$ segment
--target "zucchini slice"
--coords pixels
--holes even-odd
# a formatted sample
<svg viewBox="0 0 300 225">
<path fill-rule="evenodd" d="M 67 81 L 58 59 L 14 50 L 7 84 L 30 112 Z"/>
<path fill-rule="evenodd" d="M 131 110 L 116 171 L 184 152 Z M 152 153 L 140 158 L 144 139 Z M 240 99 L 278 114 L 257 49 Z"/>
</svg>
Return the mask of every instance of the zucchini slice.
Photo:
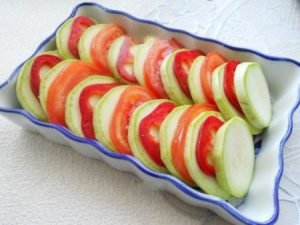
<svg viewBox="0 0 300 225">
<path fill-rule="evenodd" d="M 115 109 L 116 111 L 116 106 L 122 94 L 129 86 L 130 85 L 121 85 L 123 86 L 116 87 L 112 89 L 103 96 L 100 100 L 95 107 L 94 111 L 94 115 L 93 122 L 95 134 L 96 139 L 102 143 L 102 144 L 108 148 L 113 151 L 117 151 L 116 150 L 111 140 L 110 135 L 110 125 Z"/>
<path fill-rule="evenodd" d="M 39 98 L 37 98 L 34 94 L 32 90 L 30 81 L 31 77 L 31 72 L 32 66 L 35 60 L 38 56 L 45 55 L 50 55 L 59 56 L 57 52 L 58 51 L 48 51 L 50 52 L 45 52 L 38 55 L 28 60 L 22 67 L 19 72 L 16 87 L 16 93 L 18 100 L 22 106 L 25 110 L 31 113 L 35 116 L 40 120 L 45 121 L 47 120 L 47 116 L 40 102 Z M 41 73 L 40 71 L 41 79 L 45 78 L 49 72 L 49 68 L 48 67 L 46 68 L 41 68 Z M 40 87 L 42 83 L 42 79 L 41 81 L 40 85 Z"/>
<path fill-rule="evenodd" d="M 188 83 L 192 98 L 195 103 L 207 103 L 208 101 L 203 91 L 201 82 L 200 78 L 200 74 L 203 63 L 205 59 L 205 56 L 199 56 L 193 62 L 189 72 L 188 79 Z"/>
<path fill-rule="evenodd" d="M 56 34 L 56 43 L 58 51 L 61 56 L 66 59 L 71 59 L 75 58 L 70 51 L 68 47 L 68 40 L 71 30 L 74 19 L 75 18 L 70 18 L 62 24 L 62 25 L 58 30 Z"/>
<path fill-rule="evenodd" d="M 58 30 L 56 34 L 56 43 L 59 53 L 63 58 L 68 59 L 76 59 L 79 57 L 77 52 L 78 47 L 78 43 L 76 43 L 81 36 L 82 36 L 82 32 L 83 32 L 89 27 L 97 23 L 91 18 L 84 16 L 78 16 L 69 19 L 62 24 L 62 25 Z M 72 53 L 72 48 L 70 51 L 70 48 L 69 43 L 71 37 L 72 43 L 71 41 L 72 45 L 75 45 L 76 51 Z M 74 41 L 73 37 L 76 37 L 75 41 Z M 75 25 L 75 27 L 72 26 Z M 74 28 L 75 30 L 72 29 Z"/>
<path fill-rule="evenodd" d="M 184 180 L 184 179 L 177 170 L 174 165 L 172 161 L 172 149 L 171 149 L 173 138 L 175 134 L 177 127 L 179 121 L 184 112 L 191 106 L 189 105 L 185 105 L 187 106 L 180 106 L 175 108 L 166 118 L 162 124 L 160 128 L 159 136 L 161 153 L 161 158 L 169 171 L 172 174 L 178 178 L 182 180 Z"/>
<path fill-rule="evenodd" d="M 136 50 L 136 54 L 134 58 L 134 63 L 133 65 L 134 73 L 139 84 L 143 86 L 145 86 L 144 73 L 144 64 L 150 50 L 152 46 L 156 39 L 155 37 L 148 37 L 143 44 L 138 45 L 137 49 Z"/>
<path fill-rule="evenodd" d="M 134 156 L 140 160 L 143 164 L 155 171 L 162 172 L 167 172 L 166 168 L 165 167 L 160 165 L 153 160 L 149 155 L 141 141 L 139 130 L 142 120 L 154 111 L 157 107 L 163 103 L 167 103 L 168 102 L 172 103 L 171 101 L 162 99 L 158 99 L 156 100 L 152 100 L 141 105 L 135 110 L 130 119 L 128 130 L 129 135 L 128 136 L 129 143 Z M 159 128 L 155 131 L 159 132 Z"/>
<path fill-rule="evenodd" d="M 50 87 L 52 83 L 60 73 L 65 68 L 73 62 L 79 61 L 74 59 L 68 59 L 70 60 L 65 60 L 59 63 L 51 69 L 48 71 L 46 75 L 42 77 L 40 85 L 40 95 L 39 97 L 41 105 L 45 113 L 46 111 L 47 113 L 46 107 L 46 103 L 49 87 Z"/>
<path fill-rule="evenodd" d="M 108 55 L 108 62 L 110 69 L 113 73 L 114 76 L 121 81 L 128 84 L 136 84 L 137 82 L 134 74 L 133 67 L 133 63 L 132 59 L 134 60 L 137 48 L 138 45 L 134 39 L 128 36 L 123 35 L 118 38 L 114 40 L 110 47 Z M 129 59 L 130 61 L 124 65 L 120 65 L 125 67 L 129 75 L 133 75 L 130 79 L 126 79 L 127 77 L 122 76 L 122 71 L 120 72 L 118 68 L 119 64 L 118 63 L 118 59 L 119 61 L 120 57 L 124 57 L 125 54 L 128 60 Z M 129 47 L 126 49 L 123 48 L 124 44 Z M 126 52 L 123 51 L 125 50 Z"/>
<path fill-rule="evenodd" d="M 217 117 L 218 119 L 223 120 L 221 114 L 217 112 L 210 111 L 208 112 L 204 112 L 202 113 L 194 119 L 189 128 L 187 133 L 185 146 L 184 157 L 187 168 L 191 176 L 195 182 L 205 193 L 213 195 L 225 199 L 229 199 L 230 194 L 225 191 L 217 182 L 216 177 L 208 175 L 202 171 L 198 164 L 196 157 L 196 149 L 198 134 L 204 122 L 208 117 L 213 116 Z"/>
<path fill-rule="evenodd" d="M 246 195 L 250 186 L 252 180 L 255 162 L 255 156 L 253 139 L 246 122 L 238 117 L 234 117 L 223 125 L 217 132 L 215 138 L 215 142 L 212 156 L 216 172 L 217 181 L 224 190 L 231 194 L 235 197 L 242 197 Z"/>
<path fill-rule="evenodd" d="M 32 65 L 34 59 L 30 59 L 23 65 L 19 73 L 16 87 L 16 91 L 17 97 L 20 103 L 25 110 L 31 113 L 36 116 L 39 120 L 46 121 L 47 117 L 45 112 L 41 106 L 40 102 L 39 101 L 33 93 L 31 89 L 30 82 L 30 73 Z"/>
<path fill-rule="evenodd" d="M 181 105 L 192 104 L 193 102 L 182 90 L 179 84 L 173 69 L 174 60 L 175 56 L 178 52 L 184 51 L 187 49 L 180 49 L 168 55 L 163 61 L 160 69 L 162 81 L 166 92 L 170 99 L 174 101 L 177 105 Z"/>
<path fill-rule="evenodd" d="M 226 64 L 223 64 L 214 70 L 213 75 L 212 82 L 212 86 L 214 98 L 217 105 L 225 120 L 228 120 L 236 116 L 241 117 L 241 118 L 246 120 L 245 116 L 238 112 L 230 102 L 227 97 L 224 91 L 224 71 Z M 259 134 L 262 130 L 252 126 L 249 122 L 248 125 L 250 129 L 252 134 Z"/>
<path fill-rule="evenodd" d="M 78 49 L 80 57 L 81 60 L 85 62 L 92 63 L 93 63 L 92 57 L 91 54 L 91 48 L 92 42 L 94 38 L 100 30 L 101 31 L 105 26 L 105 24 L 96 24 L 98 25 L 94 25 L 86 29 L 84 33 L 82 35 L 78 43 Z"/>
<path fill-rule="evenodd" d="M 258 129 L 262 129 L 268 126 L 271 120 L 272 114 L 271 102 L 270 97 L 268 86 L 265 77 L 261 68 L 258 63 L 249 62 L 245 62 L 238 65 L 236 71 L 235 70 L 234 83 L 237 97 L 243 111 L 249 123 L 254 127 Z"/>
<path fill-rule="evenodd" d="M 96 76 L 91 76 L 87 78 L 81 82 L 76 86 L 74 88 L 69 94 L 67 98 L 66 105 L 66 112 L 65 116 L 67 125 L 70 130 L 75 134 L 81 137 L 84 137 L 83 130 L 82 132 L 81 115 L 79 101 L 80 96 L 82 91 L 87 87 L 91 85 L 100 84 L 106 84 L 115 83 L 117 82 L 114 78 L 106 76 L 102 76 L 98 75 Z"/>
</svg>

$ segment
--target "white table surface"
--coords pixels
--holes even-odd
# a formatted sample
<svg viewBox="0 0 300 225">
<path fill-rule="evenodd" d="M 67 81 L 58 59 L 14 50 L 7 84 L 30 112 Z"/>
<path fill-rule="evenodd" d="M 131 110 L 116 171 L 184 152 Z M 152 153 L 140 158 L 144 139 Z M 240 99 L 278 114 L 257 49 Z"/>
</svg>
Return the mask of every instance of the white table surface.
<svg viewBox="0 0 300 225">
<path fill-rule="evenodd" d="M 86 158 L 66 147 L 51 143 L 39 135 L 26 132 L 1 117 L 0 122 L 0 224 L 148 224 L 187 224 L 226 224 L 219 217 L 206 213 L 201 213 L 197 216 L 188 214 L 172 205 L 163 195 L 146 187 L 140 180 L 131 175 L 116 171 L 100 161 Z M 210 0 L 168 0 L 130 0 L 125 1 L 115 0 L 97 1 L 110 8 L 120 9 L 140 17 L 158 21 L 166 25 L 185 29 L 197 34 L 222 40 L 229 44 L 256 49 L 268 54 L 289 57 L 300 61 L 300 2 L 296 0 L 287 1 L 281 0 Z M 0 82 L 4 81 L 18 64 L 30 55 L 43 38 L 49 35 L 79 1 L 75 0 L 60 0 L 44 1 L 0 0 Z M 299 186 L 300 168 L 300 142 L 298 138 L 300 133 L 300 118 L 299 110 L 295 114 L 295 128 L 285 148 L 285 168 L 280 190 L 280 216 L 277 224 L 299 224 L 300 190 Z"/>
</svg>

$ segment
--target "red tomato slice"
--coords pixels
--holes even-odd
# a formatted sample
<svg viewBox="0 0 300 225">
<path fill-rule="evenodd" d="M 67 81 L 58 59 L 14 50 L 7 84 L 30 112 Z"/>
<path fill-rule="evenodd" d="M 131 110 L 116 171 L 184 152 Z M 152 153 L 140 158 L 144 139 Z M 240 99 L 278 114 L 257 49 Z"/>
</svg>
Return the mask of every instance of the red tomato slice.
<svg viewBox="0 0 300 225">
<path fill-rule="evenodd" d="M 135 75 L 133 73 L 133 55 L 131 51 L 130 50 L 131 47 L 136 44 L 136 41 L 131 37 L 126 37 L 120 49 L 120 53 L 118 58 L 117 61 L 117 69 L 121 77 L 126 80 L 133 83 L 136 82 L 137 82 Z M 126 68 L 130 67 L 131 69 L 129 70 Z"/>
<path fill-rule="evenodd" d="M 95 139 L 95 137 L 93 125 L 93 115 L 94 105 L 91 104 L 90 99 L 93 98 L 99 98 L 101 97 L 112 88 L 117 86 L 121 84 L 117 83 L 112 83 L 96 84 L 90 85 L 84 88 L 81 93 L 79 99 L 79 104 L 81 116 L 81 126 L 83 133 L 86 138 Z"/>
<path fill-rule="evenodd" d="M 59 57 L 54 55 L 48 54 L 42 54 L 44 55 L 37 56 L 34 60 L 31 67 L 30 80 L 31 89 L 34 95 L 38 98 L 39 96 L 39 90 L 41 78 L 41 76 L 40 72 L 43 67 L 48 67 L 49 69 L 53 67 L 57 64 L 63 60 Z"/>
<path fill-rule="evenodd" d="M 235 90 L 234 81 L 234 75 L 237 65 L 238 67 L 239 62 L 237 61 L 232 61 L 228 62 L 225 68 L 224 79 L 224 91 L 227 97 L 230 102 L 239 112 L 243 114 L 243 112 L 237 98 Z"/>
<path fill-rule="evenodd" d="M 162 103 L 153 110 L 150 114 L 143 118 L 144 119 L 140 122 L 139 129 L 139 136 L 142 144 L 146 151 L 150 157 L 156 164 L 160 166 L 164 166 L 164 164 L 161 159 L 160 153 L 160 149 L 159 140 L 151 134 L 151 129 L 155 129 L 159 130 L 160 127 L 166 116 L 176 107 L 173 103 L 169 102 L 165 102 L 163 103 Z"/>
<path fill-rule="evenodd" d="M 173 70 L 179 84 L 182 90 L 185 94 L 186 96 L 191 97 L 191 94 L 188 85 L 188 76 L 189 70 L 195 58 L 196 58 L 201 55 L 205 55 L 199 50 L 189 50 L 185 51 L 177 52 L 174 58 Z"/>
<path fill-rule="evenodd" d="M 178 43 L 173 40 L 166 40 L 159 39 L 155 40 L 148 54 L 144 63 L 144 70 L 145 86 L 154 93 L 160 98 L 168 98 L 168 96 L 165 91 L 163 85 L 161 78 L 160 71 L 160 67 L 162 62 L 165 57 L 177 49 L 178 49 Z"/>
<path fill-rule="evenodd" d="M 79 16 L 75 18 L 74 19 L 71 28 L 71 29 L 68 41 L 68 47 L 71 53 L 74 57 L 79 58 L 78 45 L 79 40 L 85 30 L 89 27 L 95 24 L 95 22 L 91 19 L 89 17 L 83 16 Z"/>
<path fill-rule="evenodd" d="M 128 141 L 128 126 L 131 115 L 136 107 L 137 107 L 144 102 L 155 98 L 154 94 L 145 88 L 137 85 L 132 85 L 127 88 L 123 93 L 120 98 L 116 106 L 116 110 L 114 111 L 110 125 L 110 134 L 111 140 L 116 149 L 119 153 L 128 154 L 132 154 Z"/>
<path fill-rule="evenodd" d="M 66 99 L 70 91 L 80 82 L 91 75 L 102 74 L 100 70 L 94 66 L 80 61 L 77 61 L 72 63 L 63 70 L 61 72 L 49 87 L 46 103 L 46 106 L 48 117 L 49 122 L 55 123 L 61 125 L 66 126 L 65 117 L 65 105 Z"/>
<path fill-rule="evenodd" d="M 108 75 L 112 73 L 110 69 L 107 61 L 107 57 L 109 49 L 113 41 L 117 38 L 123 35 L 125 35 L 125 31 L 122 28 L 115 24 L 108 24 L 100 30 L 94 38 L 92 42 L 91 49 L 91 56 L 95 65 L 102 69 L 105 73 L 104 74 Z"/>
<path fill-rule="evenodd" d="M 174 38 L 171 38 L 169 41 L 172 47 L 176 49 L 184 48 L 184 46 Z"/>
<path fill-rule="evenodd" d="M 213 99 L 212 84 L 212 75 L 214 70 L 219 66 L 225 63 L 227 60 L 217 52 L 209 52 L 206 57 L 200 73 L 201 84 L 205 95 L 209 103 L 214 104 L 215 104 L 214 97 Z"/>
<path fill-rule="evenodd" d="M 223 121 L 214 116 L 209 116 L 204 122 L 201 127 L 199 131 L 197 140 L 196 149 L 196 156 L 197 162 L 202 171 L 206 174 L 210 176 L 215 176 L 215 171 L 214 167 L 209 160 L 210 154 L 213 148 L 215 134 L 217 131 L 224 123 Z"/>
<path fill-rule="evenodd" d="M 175 167 L 179 173 L 183 178 L 183 179 L 189 183 L 194 183 L 186 167 L 184 157 L 184 149 L 186 138 L 186 134 L 189 126 L 193 119 L 198 116 L 201 112 L 210 111 L 217 111 L 217 107 L 215 105 L 207 104 L 194 104 L 187 109 L 180 118 L 173 138 L 171 146 L 172 152 L 171 151 L 172 157 L 172 161 Z"/>
</svg>

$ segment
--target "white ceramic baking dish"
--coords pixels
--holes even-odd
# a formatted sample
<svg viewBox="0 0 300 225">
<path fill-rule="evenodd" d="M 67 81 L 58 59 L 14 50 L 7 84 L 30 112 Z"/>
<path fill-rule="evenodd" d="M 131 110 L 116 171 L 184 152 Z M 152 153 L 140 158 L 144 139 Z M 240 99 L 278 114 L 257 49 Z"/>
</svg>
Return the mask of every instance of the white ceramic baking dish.
<svg viewBox="0 0 300 225">
<path fill-rule="evenodd" d="M 273 104 L 273 119 L 268 129 L 263 133 L 261 142 L 257 145 L 257 152 L 254 178 L 247 196 L 236 206 L 228 202 L 213 196 L 205 194 L 188 186 L 184 183 L 171 175 L 154 172 L 146 167 L 133 157 L 112 152 L 97 141 L 89 140 L 76 136 L 64 127 L 39 121 L 31 114 L 21 108 L 16 97 L 15 90 L 16 78 L 19 70 L 23 63 L 15 69 L 9 79 L 0 86 L 0 114 L 24 128 L 41 134 L 51 141 L 69 145 L 75 150 L 86 156 L 103 160 L 116 169 L 133 173 L 157 189 L 168 191 L 190 205 L 208 208 L 227 220 L 236 224 L 274 224 L 278 217 L 279 209 L 278 193 L 279 183 L 283 170 L 283 148 L 292 130 L 293 125 L 292 116 L 299 103 L 300 63 L 294 60 L 269 56 L 249 49 L 230 46 L 219 41 L 197 36 L 185 31 L 169 28 L 155 22 L 140 19 L 123 12 L 108 9 L 94 3 L 83 3 L 76 6 L 68 18 L 77 15 L 86 15 L 104 23 L 116 23 L 122 26 L 130 35 L 138 37 L 153 35 L 165 38 L 174 37 L 188 48 L 198 48 L 206 52 L 213 50 L 220 52 L 229 59 L 236 59 L 242 61 L 254 61 L 260 63 L 265 73 L 269 86 Z M 40 52 L 55 49 L 55 38 L 56 30 L 50 36 L 39 45 L 31 57 Z"/>
</svg>

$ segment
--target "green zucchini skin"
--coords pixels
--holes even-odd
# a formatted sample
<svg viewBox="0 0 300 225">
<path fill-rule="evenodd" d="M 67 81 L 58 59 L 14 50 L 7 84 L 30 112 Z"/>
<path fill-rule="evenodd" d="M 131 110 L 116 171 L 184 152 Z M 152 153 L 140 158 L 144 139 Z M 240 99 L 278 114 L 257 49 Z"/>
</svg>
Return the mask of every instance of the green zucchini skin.
<svg viewBox="0 0 300 225">
<path fill-rule="evenodd" d="M 195 182 L 205 193 L 213 195 L 219 197 L 223 199 L 229 199 L 231 195 L 224 189 L 220 186 L 216 178 L 217 177 L 210 176 L 204 173 L 199 166 L 196 157 L 196 148 L 198 135 L 200 128 L 201 130 L 202 125 L 209 116 L 214 116 L 223 121 L 223 119 L 220 113 L 211 111 L 207 111 L 202 113 L 193 120 L 187 132 L 185 146 L 184 155 L 185 163 L 189 172 L 189 173 Z"/>
<path fill-rule="evenodd" d="M 72 26 L 75 19 L 76 18 L 70 18 L 64 22 L 58 30 L 56 34 L 56 44 L 59 54 L 65 59 L 77 59 L 77 57 L 73 55 L 69 49 L 68 43 L 69 41 L 70 34 L 72 31 Z M 96 25 L 96 21 L 92 19 L 94 22 Z M 77 47 L 79 47 L 78 45 Z"/>
<path fill-rule="evenodd" d="M 56 34 L 56 44 L 59 54 L 65 59 L 75 59 L 75 58 L 70 51 L 68 47 L 68 40 L 71 30 L 72 25 L 74 20 L 74 18 L 70 18 L 62 24 L 62 25 L 58 30 Z"/>
<path fill-rule="evenodd" d="M 246 117 L 236 110 L 232 105 L 228 99 L 224 91 L 224 72 L 226 64 L 223 64 L 214 70 L 212 78 L 212 88 L 215 101 L 221 113 L 225 120 L 229 120 L 234 117 L 236 116 L 241 118 L 245 120 L 247 120 Z M 253 126 L 247 121 L 250 129 L 252 134 L 257 134 L 261 133 L 262 129 L 259 129 Z"/>
<path fill-rule="evenodd" d="M 215 141 L 212 158 L 215 167 L 217 180 L 219 184 L 222 188 L 233 196 L 238 198 L 243 197 L 247 194 L 252 180 L 254 170 L 255 162 L 255 156 L 253 139 L 248 126 L 245 121 L 238 117 L 234 117 L 223 125 L 217 132 L 215 137 Z"/>
<path fill-rule="evenodd" d="M 67 59 L 69 60 L 65 60 L 57 64 L 52 68 L 48 71 L 46 75 L 42 77 L 40 85 L 40 94 L 39 98 L 42 108 L 45 111 L 43 112 L 47 112 L 46 105 L 47 98 L 48 92 L 49 89 L 54 80 L 59 76 L 60 72 L 64 70 L 67 66 L 74 62 L 78 61 L 79 60 L 71 59 Z"/>
<path fill-rule="evenodd" d="M 158 164 L 152 160 L 143 146 L 141 141 L 140 139 L 139 130 L 139 126 L 142 120 L 147 116 L 161 104 L 166 102 L 170 102 L 172 101 L 162 99 L 158 99 L 156 100 L 152 100 L 145 103 L 136 108 L 134 112 L 131 117 L 128 129 L 129 136 L 128 137 L 129 143 L 134 156 L 140 160 L 143 164 L 154 171 L 166 173 L 167 169 Z"/>
<path fill-rule="evenodd" d="M 254 127 L 258 129 L 263 129 L 269 126 L 272 116 L 272 110 L 270 94 L 266 80 L 262 70 L 258 63 L 249 62 L 245 62 L 239 64 L 236 69 L 234 79 L 234 85 L 236 90 L 236 94 L 239 102 L 246 117 L 248 122 Z"/>
<path fill-rule="evenodd" d="M 84 88 L 85 88 L 91 85 L 98 84 L 103 84 L 118 83 L 116 82 L 118 81 L 111 77 L 98 75 L 96 76 L 91 76 L 85 79 L 75 86 L 69 94 L 67 98 L 66 105 L 66 109 L 65 116 L 67 125 L 70 130 L 75 134 L 81 137 L 85 137 L 84 136 L 81 125 L 81 116 L 79 102 L 80 95 Z"/>
<path fill-rule="evenodd" d="M 169 172 L 176 177 L 182 180 L 184 180 L 184 179 L 177 170 L 173 164 L 172 159 L 172 153 L 171 151 L 172 141 L 176 131 L 177 125 L 180 119 L 183 114 L 190 106 L 191 105 L 188 105 L 184 106 L 180 106 L 175 108 L 165 119 L 162 124 L 160 128 L 159 137 L 160 140 L 161 158 Z"/>
<path fill-rule="evenodd" d="M 85 30 L 80 39 L 78 43 L 78 49 L 79 55 L 81 60 L 88 63 L 93 63 L 93 60 L 91 54 L 91 48 L 94 37 L 105 27 L 105 24 L 98 24 L 91 26 Z"/>
<path fill-rule="evenodd" d="M 128 84 L 135 84 L 138 82 L 129 81 L 122 77 L 117 68 L 118 63 L 118 59 L 121 53 L 121 48 L 124 42 L 128 36 L 123 35 L 113 41 L 113 43 L 112 43 L 108 53 L 108 63 L 111 70 L 116 78 L 122 82 Z M 132 55 L 134 60 L 138 60 L 136 56 L 138 48 L 141 45 L 137 44 L 133 44 L 135 45 L 130 46 L 129 50 Z M 134 73 L 133 64 L 132 65 L 132 73 L 135 75 Z"/>
<path fill-rule="evenodd" d="M 200 72 L 205 59 L 205 56 L 198 56 L 194 61 L 191 66 L 188 77 L 188 84 L 191 94 L 192 98 L 195 103 L 208 103 L 208 101 L 203 91 L 203 90 L 200 78 Z"/>
<path fill-rule="evenodd" d="M 109 149 L 113 151 L 117 151 L 113 144 L 110 137 L 110 124 L 114 113 L 113 113 L 116 109 L 116 105 L 124 91 L 130 86 L 128 85 L 122 85 L 117 87 L 113 88 L 109 91 L 100 99 L 95 107 L 94 112 L 93 123 L 95 134 L 96 139 Z"/>
<path fill-rule="evenodd" d="M 60 57 L 57 52 L 58 51 L 50 51 L 42 53 L 26 61 L 20 70 L 20 71 L 18 75 L 16 87 L 16 93 L 18 100 L 23 108 L 27 111 L 31 113 L 40 120 L 43 121 L 47 121 L 47 116 L 46 112 L 41 104 L 40 99 L 35 96 L 31 88 L 30 80 L 31 70 L 34 60 L 39 56 L 47 54 L 48 55 L 52 55 Z M 49 71 L 48 71 L 43 74 L 42 75 L 42 79 L 49 75 Z M 42 82 L 41 80 L 40 87 Z"/>
<path fill-rule="evenodd" d="M 144 69 L 144 65 L 149 52 L 154 43 L 156 39 L 155 37 L 147 37 L 144 42 L 144 43 L 137 46 L 136 50 L 136 54 L 133 65 L 134 74 L 135 74 L 137 80 L 140 85 L 145 86 Z"/>
<path fill-rule="evenodd" d="M 193 103 L 192 99 L 191 99 L 187 96 L 185 94 L 182 90 L 179 84 L 176 76 L 173 69 L 174 61 L 176 54 L 179 52 L 186 50 L 187 49 L 180 49 L 170 54 L 164 59 L 160 68 L 161 76 L 164 88 L 166 92 L 170 99 L 176 103 L 178 105 L 184 105 L 191 104 Z"/>
</svg>

